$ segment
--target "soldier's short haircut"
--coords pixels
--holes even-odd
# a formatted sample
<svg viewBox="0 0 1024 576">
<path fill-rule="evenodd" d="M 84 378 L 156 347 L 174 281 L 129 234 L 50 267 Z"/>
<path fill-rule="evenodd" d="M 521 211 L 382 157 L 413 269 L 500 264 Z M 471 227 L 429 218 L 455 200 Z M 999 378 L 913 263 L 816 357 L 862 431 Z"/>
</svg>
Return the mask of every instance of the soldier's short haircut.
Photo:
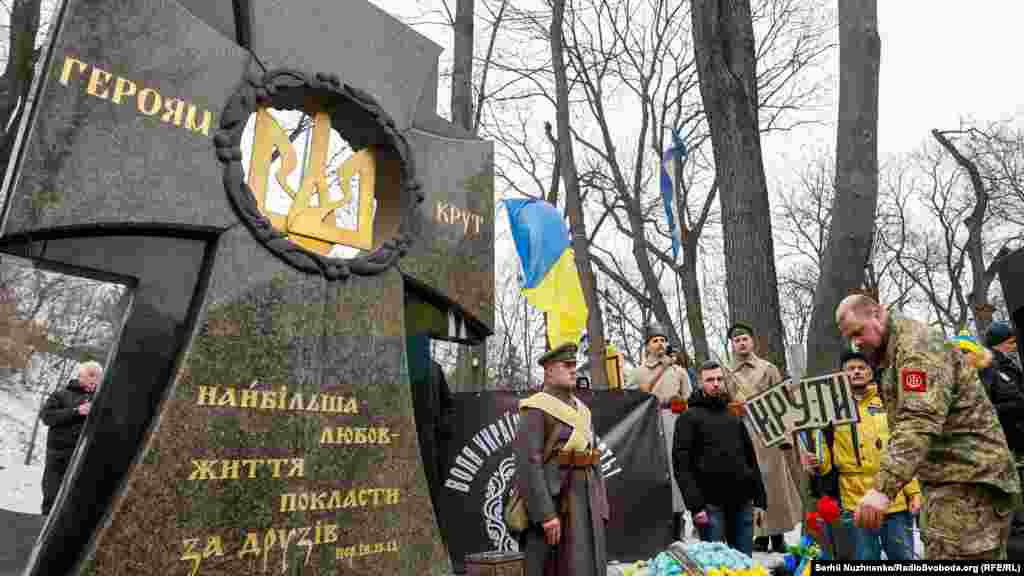
<svg viewBox="0 0 1024 576">
<path fill-rule="evenodd" d="M 841 305 L 839 310 L 837 310 L 837 321 L 842 320 L 838 312 L 842 312 L 844 315 L 852 313 L 854 316 L 859 318 L 864 316 L 875 309 L 880 305 L 872 297 L 862 294 L 855 294 L 846 298 Z"/>
<path fill-rule="evenodd" d="M 858 316 L 871 311 L 878 307 L 879 303 L 869 296 L 861 294 L 859 294 L 852 299 L 851 306 L 851 310 L 855 311 Z"/>
</svg>

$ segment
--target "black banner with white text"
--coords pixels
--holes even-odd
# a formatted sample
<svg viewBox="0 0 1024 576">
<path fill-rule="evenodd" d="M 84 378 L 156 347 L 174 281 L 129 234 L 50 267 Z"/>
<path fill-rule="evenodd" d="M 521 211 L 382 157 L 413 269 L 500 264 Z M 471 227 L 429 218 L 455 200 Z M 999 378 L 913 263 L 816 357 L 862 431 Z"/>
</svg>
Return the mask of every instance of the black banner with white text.
<svg viewBox="0 0 1024 576">
<path fill-rule="evenodd" d="M 591 408 L 597 445 L 605 451 L 600 464 L 606 480 L 611 516 L 606 531 L 608 560 L 632 561 L 651 558 L 671 542 L 672 499 L 666 451 L 655 397 L 639 391 L 602 391 L 578 390 L 575 395 Z M 459 564 L 467 554 L 496 550 L 519 550 L 515 536 L 506 529 L 502 516 L 504 494 L 515 473 L 514 441 L 519 417 L 516 403 L 529 395 L 508 392 L 454 393 L 446 449 L 447 455 L 440 498 L 441 522 L 447 534 L 450 556 Z"/>
</svg>

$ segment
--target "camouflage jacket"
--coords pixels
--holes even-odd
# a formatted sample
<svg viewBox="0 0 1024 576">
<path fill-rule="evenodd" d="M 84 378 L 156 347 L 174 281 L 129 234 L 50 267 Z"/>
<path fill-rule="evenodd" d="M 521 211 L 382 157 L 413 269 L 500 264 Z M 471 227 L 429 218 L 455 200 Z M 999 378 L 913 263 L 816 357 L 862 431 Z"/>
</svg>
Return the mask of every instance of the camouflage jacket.
<svg viewBox="0 0 1024 576">
<path fill-rule="evenodd" d="M 888 340 L 881 367 L 885 369 L 879 384 L 879 391 L 885 403 L 892 434 L 874 485 L 891 500 L 916 475 L 925 486 L 946 483 L 982 483 L 997 489 L 1010 498 L 1016 499 L 1021 489 L 1003 430 L 974 368 L 964 361 L 953 343 L 946 340 L 942 333 L 918 321 L 890 316 L 888 330 Z"/>
</svg>

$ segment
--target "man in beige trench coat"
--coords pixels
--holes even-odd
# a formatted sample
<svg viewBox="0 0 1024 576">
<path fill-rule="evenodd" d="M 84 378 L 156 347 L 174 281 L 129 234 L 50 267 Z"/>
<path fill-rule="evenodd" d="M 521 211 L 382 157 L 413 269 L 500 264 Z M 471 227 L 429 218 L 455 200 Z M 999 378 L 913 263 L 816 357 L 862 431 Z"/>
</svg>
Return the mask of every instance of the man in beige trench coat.
<svg viewBox="0 0 1024 576">
<path fill-rule="evenodd" d="M 794 529 L 801 520 L 802 503 L 793 474 L 795 464 L 793 447 L 789 443 L 779 447 L 766 447 L 758 436 L 754 438 L 754 446 L 767 494 L 767 509 L 759 526 L 755 517 L 755 550 L 767 551 L 770 536 L 772 552 L 785 552 L 784 534 Z M 734 356 L 731 368 L 733 377 L 729 385 L 733 388 L 730 392 L 734 401 L 742 402 L 782 381 L 778 368 L 770 362 L 759 357 L 754 352 L 754 331 L 748 324 L 736 323 L 729 330 L 727 334 L 732 343 Z"/>
<path fill-rule="evenodd" d="M 655 323 L 645 329 L 645 348 L 644 361 L 630 373 L 626 389 L 638 389 L 652 394 L 658 397 L 660 414 L 664 435 L 673 495 L 673 523 L 672 532 L 674 540 L 683 540 L 685 529 L 685 505 L 672 468 L 672 451 L 675 422 L 678 414 L 671 412 L 671 402 L 673 398 L 688 399 L 691 391 L 691 384 L 687 372 L 677 364 L 675 356 L 667 354 L 668 345 L 667 332 L 662 325 Z"/>
</svg>

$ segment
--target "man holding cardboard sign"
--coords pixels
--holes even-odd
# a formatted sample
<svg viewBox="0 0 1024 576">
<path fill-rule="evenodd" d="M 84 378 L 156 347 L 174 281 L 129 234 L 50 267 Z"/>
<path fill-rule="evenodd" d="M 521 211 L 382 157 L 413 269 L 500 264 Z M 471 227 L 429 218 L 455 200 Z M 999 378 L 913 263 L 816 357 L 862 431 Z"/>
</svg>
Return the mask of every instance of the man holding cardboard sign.
<svg viewBox="0 0 1024 576">
<path fill-rule="evenodd" d="M 799 524 L 802 505 L 788 460 L 790 451 L 768 446 L 763 442 L 754 442 L 755 449 L 767 496 L 767 507 L 763 521 L 759 526 L 755 522 L 756 550 L 767 550 L 767 538 L 771 538 L 772 549 L 776 552 L 785 552 L 783 535 Z M 754 351 L 754 332 L 752 327 L 743 323 L 735 323 L 727 333 L 733 345 L 734 359 L 730 372 L 732 377 L 728 381 L 730 395 L 735 401 L 743 402 L 771 388 L 782 381 L 779 371 L 772 363 L 758 357 Z"/>
<path fill-rule="evenodd" d="M 851 341 L 872 363 L 885 370 L 878 386 L 886 408 L 891 434 L 873 487 L 861 500 L 855 513 L 856 525 L 878 530 L 893 499 L 916 474 L 926 493 L 925 555 L 927 559 L 1005 559 L 1011 512 L 1020 500 L 1020 484 L 1001 425 L 974 368 L 968 365 L 943 334 L 921 322 L 894 316 L 870 297 L 857 294 L 843 299 L 836 311 L 836 320 L 843 337 Z"/>
<path fill-rule="evenodd" d="M 861 422 L 835 426 L 824 434 L 821 462 L 814 456 L 807 456 L 804 462 L 825 476 L 834 470 L 838 473 L 839 496 L 842 506 L 842 522 L 852 537 L 855 550 L 854 560 L 880 560 L 883 549 L 888 560 L 913 560 L 912 515 L 916 515 L 921 505 L 921 491 L 916 479 L 907 484 L 890 504 L 880 530 L 853 527 L 853 513 L 862 498 L 873 486 L 889 436 L 888 420 L 875 381 L 874 370 L 863 353 L 848 351 L 841 356 L 841 366 L 848 375 L 858 407 Z"/>
</svg>

